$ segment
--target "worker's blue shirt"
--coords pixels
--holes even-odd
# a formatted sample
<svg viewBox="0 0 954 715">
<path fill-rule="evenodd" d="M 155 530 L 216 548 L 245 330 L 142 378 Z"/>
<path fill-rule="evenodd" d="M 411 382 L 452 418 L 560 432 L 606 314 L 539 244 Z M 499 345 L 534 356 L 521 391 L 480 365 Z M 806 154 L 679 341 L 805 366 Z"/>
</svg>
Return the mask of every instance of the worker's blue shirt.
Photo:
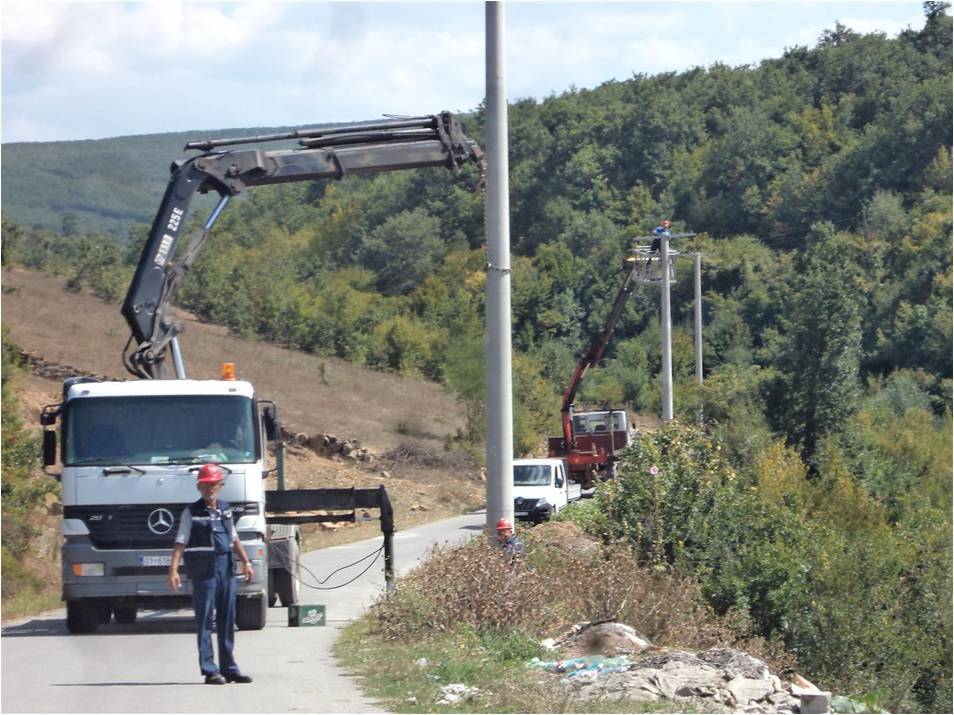
<svg viewBox="0 0 954 715">
<path fill-rule="evenodd" d="M 231 556 L 233 543 L 236 537 L 230 503 L 218 499 L 216 508 L 208 506 L 201 498 L 184 509 L 176 542 L 185 544 L 184 556 L 187 571 L 191 578 L 207 578 L 213 575 L 216 557 Z"/>
<path fill-rule="evenodd" d="M 508 536 L 504 544 L 505 550 L 512 556 L 521 556 L 525 555 L 525 547 L 522 541 L 514 535 Z"/>
</svg>

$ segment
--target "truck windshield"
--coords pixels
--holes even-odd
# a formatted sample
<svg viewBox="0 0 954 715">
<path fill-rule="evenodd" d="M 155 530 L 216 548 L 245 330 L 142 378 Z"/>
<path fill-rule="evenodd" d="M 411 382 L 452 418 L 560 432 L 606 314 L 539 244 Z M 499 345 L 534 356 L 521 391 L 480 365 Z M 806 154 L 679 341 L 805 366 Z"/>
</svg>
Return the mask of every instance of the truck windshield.
<svg viewBox="0 0 954 715">
<path fill-rule="evenodd" d="M 603 412 L 583 413 L 573 416 L 573 429 L 575 434 L 585 434 L 605 432 L 612 430 L 619 431 L 626 430 L 625 413 L 621 411 Z"/>
<path fill-rule="evenodd" d="M 514 486 L 550 486 L 551 467 L 548 465 L 515 465 L 513 470 L 514 472 Z"/>
<path fill-rule="evenodd" d="M 64 465 L 89 465 L 195 463 L 207 461 L 249 463 L 257 460 L 258 452 L 255 428 L 255 407 L 251 398 L 239 396 L 175 396 L 94 397 L 74 399 L 68 403 L 65 419 L 64 440 Z"/>
</svg>

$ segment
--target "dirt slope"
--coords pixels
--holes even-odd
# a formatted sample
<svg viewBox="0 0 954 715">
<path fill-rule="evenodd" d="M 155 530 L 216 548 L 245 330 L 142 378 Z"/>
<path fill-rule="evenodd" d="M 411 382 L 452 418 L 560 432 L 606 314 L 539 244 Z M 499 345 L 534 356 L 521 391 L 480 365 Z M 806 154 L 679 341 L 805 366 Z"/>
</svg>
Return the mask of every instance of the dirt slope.
<svg viewBox="0 0 954 715">
<path fill-rule="evenodd" d="M 197 379 L 217 378 L 221 362 L 235 362 L 239 376 L 254 383 L 259 396 L 277 401 L 284 424 L 307 433 L 332 433 L 345 438 L 356 438 L 375 453 L 396 447 L 410 436 L 433 449 L 439 449 L 463 424 L 457 401 L 434 383 L 368 370 L 335 358 L 315 356 L 230 336 L 225 328 L 202 323 L 180 310 L 174 316 L 186 325 L 181 343 L 189 377 Z M 2 321 L 14 343 L 27 352 L 38 354 L 47 360 L 113 378 L 131 379 L 121 364 L 121 351 L 129 335 L 118 305 L 108 304 L 92 295 L 67 293 L 63 279 L 16 268 L 2 269 Z"/>
<path fill-rule="evenodd" d="M 368 370 L 334 358 L 323 358 L 233 337 L 220 327 L 201 323 L 184 313 L 177 314 L 187 327 L 182 342 L 189 377 L 215 378 L 221 361 L 236 362 L 240 378 L 253 381 L 260 397 L 276 400 L 286 429 L 311 434 L 332 433 L 343 439 L 358 439 L 375 457 L 369 464 L 321 458 L 309 449 L 290 444 L 286 459 L 288 487 L 369 487 L 385 484 L 393 504 L 398 528 L 459 513 L 483 505 L 485 488 L 476 463 L 468 455 L 445 446 L 461 424 L 458 403 L 436 384 Z M 131 379 L 121 365 L 120 352 L 129 333 L 117 307 L 88 294 L 65 292 L 63 279 L 18 269 L 2 269 L 2 323 L 19 349 L 53 363 L 112 378 Z M 61 382 L 25 372 L 17 380 L 25 419 L 34 426 L 43 405 L 59 402 Z M 309 547 L 375 535 L 379 527 L 375 521 L 358 525 L 306 528 Z"/>
</svg>

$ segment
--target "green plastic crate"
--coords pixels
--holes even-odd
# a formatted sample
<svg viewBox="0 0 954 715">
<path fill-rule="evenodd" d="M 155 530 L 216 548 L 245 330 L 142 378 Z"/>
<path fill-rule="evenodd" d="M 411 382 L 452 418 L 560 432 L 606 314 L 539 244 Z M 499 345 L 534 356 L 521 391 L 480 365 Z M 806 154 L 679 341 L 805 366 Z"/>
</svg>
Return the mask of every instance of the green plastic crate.
<svg viewBox="0 0 954 715">
<path fill-rule="evenodd" d="M 316 604 L 300 604 L 288 606 L 288 627 L 296 627 L 324 626 L 326 622 L 325 606 Z"/>
</svg>

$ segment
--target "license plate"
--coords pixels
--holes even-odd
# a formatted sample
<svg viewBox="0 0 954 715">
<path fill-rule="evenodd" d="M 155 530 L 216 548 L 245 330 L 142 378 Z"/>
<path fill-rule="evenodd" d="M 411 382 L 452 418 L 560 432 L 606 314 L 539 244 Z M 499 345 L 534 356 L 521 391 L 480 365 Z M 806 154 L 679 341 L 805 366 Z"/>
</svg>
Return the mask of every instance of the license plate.
<svg viewBox="0 0 954 715">
<path fill-rule="evenodd" d="M 167 566 L 171 565 L 171 555 L 139 555 L 139 562 L 140 566 Z"/>
<path fill-rule="evenodd" d="M 515 516 L 527 516 L 529 512 L 525 511 L 517 511 L 516 513 L 515 511 Z"/>
</svg>

